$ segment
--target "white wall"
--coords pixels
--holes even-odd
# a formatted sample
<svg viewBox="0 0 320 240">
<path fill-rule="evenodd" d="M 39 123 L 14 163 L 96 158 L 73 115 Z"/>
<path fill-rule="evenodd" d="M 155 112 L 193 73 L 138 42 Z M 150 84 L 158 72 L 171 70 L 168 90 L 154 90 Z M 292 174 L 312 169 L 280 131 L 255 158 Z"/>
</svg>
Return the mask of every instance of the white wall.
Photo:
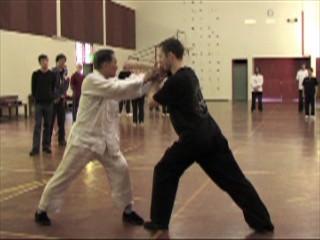
<svg viewBox="0 0 320 240">
<path fill-rule="evenodd" d="M 253 1 L 249 2 L 213 1 L 188 1 L 167 1 L 147 0 L 143 1 L 121 0 L 114 1 L 136 10 L 137 42 L 137 49 L 143 49 L 153 45 L 174 34 L 178 28 L 187 32 L 187 47 L 194 45 L 190 55 L 186 60 L 196 71 L 201 81 L 202 88 L 207 99 L 232 99 L 232 59 L 241 58 L 248 59 L 250 77 L 252 69 L 252 58 L 260 56 L 301 56 L 301 10 L 305 11 L 305 54 L 312 56 L 312 65 L 315 66 L 315 57 L 319 57 L 319 13 L 320 5 L 319 1 Z M 46 37 L 0 30 L 0 94 L 18 94 L 25 102 L 30 92 L 30 80 L 32 71 L 38 68 L 37 56 L 41 53 L 45 53 L 49 56 L 51 66 L 54 66 L 54 59 L 58 53 L 63 52 L 68 58 L 67 65 L 71 74 L 75 64 L 75 41 L 61 41 Z M 118 59 L 120 70 L 124 61 L 132 51 L 115 48 Z M 265 25 L 268 9 L 273 9 L 276 25 Z M 257 20 L 257 25 L 246 25 L 242 22 L 247 18 L 253 18 Z M 296 18 L 300 21 L 296 24 L 286 24 L 286 18 Z M 94 45 L 94 50 L 103 48 L 99 45 Z M 194 32 L 191 27 L 195 27 Z"/>
<path fill-rule="evenodd" d="M 302 37 L 301 12 L 304 8 L 306 19 L 306 25 L 310 26 L 306 38 L 319 35 L 319 20 L 316 24 L 315 19 L 319 19 L 319 1 L 307 1 L 303 5 L 303 1 L 198 1 L 163 1 L 149 0 L 147 1 L 137 1 L 137 49 L 143 49 L 153 45 L 175 34 L 177 29 L 185 30 L 187 38 L 186 46 L 193 48 L 187 61 L 196 71 L 199 77 L 204 94 L 207 99 L 232 99 L 232 59 L 248 59 L 249 70 L 248 79 L 252 72 L 252 58 L 261 56 L 284 57 L 296 57 L 302 55 Z M 311 54 L 314 60 L 316 50 L 314 46 L 318 42 L 306 41 L 306 53 Z M 268 26 L 265 22 L 268 17 L 267 13 L 269 9 L 273 10 L 275 23 Z M 254 19 L 258 22 L 254 25 L 244 25 L 244 19 Z M 287 23 L 287 18 L 298 18 L 298 23 Z"/>
<path fill-rule="evenodd" d="M 137 2 L 139 1 L 133 0 L 113 0 L 111 1 L 124 6 L 135 10 L 137 5 Z"/>
<path fill-rule="evenodd" d="M 4 95 L 15 94 L 19 95 L 20 99 L 26 102 L 29 94 L 31 93 L 31 75 L 33 71 L 39 68 L 37 57 L 42 53 L 47 54 L 49 58 L 49 63 L 51 67 L 55 66 L 55 58 L 57 54 L 64 53 L 67 58 L 67 64 L 70 76 L 75 70 L 76 59 L 75 50 L 75 42 L 70 40 L 55 40 L 49 37 L 37 36 L 29 34 L 24 34 L 15 32 L 0 30 L 0 95 Z M 119 71 L 121 69 L 124 62 L 132 51 L 109 47 L 116 51 L 115 52 L 118 60 Z M 104 48 L 108 46 L 94 45 L 93 50 L 95 51 Z M 67 94 L 71 94 L 70 88 Z"/>
<path fill-rule="evenodd" d="M 71 41 L 60 41 L 45 37 L 0 30 L 0 72 L 0 95 L 17 94 L 23 101 L 27 101 L 27 97 L 31 92 L 31 75 L 33 71 L 39 68 L 38 60 L 38 56 L 43 53 L 48 55 L 49 59 L 49 63 L 51 67 L 55 66 L 55 58 L 57 54 L 64 53 L 67 58 L 67 65 L 70 72 L 73 67 L 76 58 L 75 53 L 75 43 Z"/>
</svg>

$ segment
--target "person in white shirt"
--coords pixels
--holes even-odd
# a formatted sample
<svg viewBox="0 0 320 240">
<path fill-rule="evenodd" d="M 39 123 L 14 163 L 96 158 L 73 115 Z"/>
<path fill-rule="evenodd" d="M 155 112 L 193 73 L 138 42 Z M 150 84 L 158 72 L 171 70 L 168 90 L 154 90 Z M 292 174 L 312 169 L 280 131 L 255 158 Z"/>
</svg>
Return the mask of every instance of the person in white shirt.
<svg viewBox="0 0 320 240">
<path fill-rule="evenodd" d="M 145 222 L 141 217 L 132 210 L 133 198 L 132 187 L 127 162 L 120 150 L 119 135 L 119 100 L 135 98 L 143 95 L 150 89 L 151 83 L 147 82 L 157 79 L 159 70 L 154 69 L 144 75 L 132 75 L 125 81 L 120 81 L 116 78 L 117 62 L 114 52 L 108 49 L 99 51 L 95 54 L 94 61 L 94 72 L 88 75 L 83 82 L 77 120 L 72 127 L 63 158 L 59 166 L 45 188 L 35 215 L 35 222 L 41 225 L 50 225 L 51 221 L 47 215 L 47 211 L 58 210 L 62 202 L 64 193 L 72 181 L 89 162 L 93 160 L 99 160 L 104 167 L 107 174 L 111 188 L 113 201 L 117 207 L 124 209 L 122 217 L 123 221 L 136 225 L 141 225 Z"/>
<path fill-rule="evenodd" d="M 252 77 L 251 81 L 252 91 L 252 103 L 251 110 L 252 112 L 255 111 L 256 107 L 256 98 L 258 98 L 258 107 L 259 111 L 263 111 L 262 101 L 263 89 L 263 84 L 264 80 L 263 76 L 259 67 L 256 67 L 255 69 L 255 73 Z"/>
<path fill-rule="evenodd" d="M 302 86 L 303 81 L 307 76 L 308 78 L 308 70 L 306 68 L 306 63 L 302 64 L 300 70 L 297 72 L 296 79 L 298 81 L 299 91 L 299 101 L 298 108 L 299 112 L 302 112 L 303 110 L 303 101 L 304 97 L 303 90 L 303 84 Z"/>
</svg>

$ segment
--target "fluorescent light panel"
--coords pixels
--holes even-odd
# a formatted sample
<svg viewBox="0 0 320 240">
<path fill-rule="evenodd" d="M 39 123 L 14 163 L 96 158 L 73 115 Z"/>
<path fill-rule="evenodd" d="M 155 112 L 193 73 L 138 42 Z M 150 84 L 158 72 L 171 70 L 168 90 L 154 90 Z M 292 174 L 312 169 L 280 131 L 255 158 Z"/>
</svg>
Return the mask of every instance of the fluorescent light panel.
<svg viewBox="0 0 320 240">
<path fill-rule="evenodd" d="M 265 23 L 268 24 L 275 24 L 276 23 L 275 19 L 269 18 L 265 20 Z"/>
<path fill-rule="evenodd" d="M 245 19 L 244 22 L 245 24 L 250 25 L 256 24 L 256 20 L 254 19 Z"/>
</svg>

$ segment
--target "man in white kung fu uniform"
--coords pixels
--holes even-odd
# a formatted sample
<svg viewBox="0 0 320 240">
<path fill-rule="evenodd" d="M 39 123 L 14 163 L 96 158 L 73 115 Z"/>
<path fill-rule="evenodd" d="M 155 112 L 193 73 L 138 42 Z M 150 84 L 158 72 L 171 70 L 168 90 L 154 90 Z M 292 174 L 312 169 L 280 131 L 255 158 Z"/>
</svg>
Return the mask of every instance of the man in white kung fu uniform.
<svg viewBox="0 0 320 240">
<path fill-rule="evenodd" d="M 155 69 L 144 75 L 134 75 L 125 81 L 120 81 L 116 78 L 117 64 L 116 58 L 112 50 L 100 50 L 95 54 L 94 61 L 94 72 L 88 75 L 85 79 L 82 86 L 82 94 L 76 121 L 72 127 L 66 149 L 62 160 L 54 175 L 48 183 L 43 193 L 37 210 L 35 214 L 35 222 L 41 225 L 50 225 L 51 222 L 47 214 L 48 211 L 57 210 L 60 206 L 67 188 L 81 170 L 92 160 L 99 160 L 104 167 L 110 183 L 113 201 L 117 207 L 125 209 L 122 216 L 123 221 L 136 225 L 143 225 L 144 221 L 141 217 L 132 210 L 133 200 L 132 187 L 127 162 L 120 150 L 119 141 L 119 105 L 118 101 L 125 99 L 131 99 L 144 95 L 150 88 L 150 82 L 157 79 L 159 71 Z"/>
</svg>

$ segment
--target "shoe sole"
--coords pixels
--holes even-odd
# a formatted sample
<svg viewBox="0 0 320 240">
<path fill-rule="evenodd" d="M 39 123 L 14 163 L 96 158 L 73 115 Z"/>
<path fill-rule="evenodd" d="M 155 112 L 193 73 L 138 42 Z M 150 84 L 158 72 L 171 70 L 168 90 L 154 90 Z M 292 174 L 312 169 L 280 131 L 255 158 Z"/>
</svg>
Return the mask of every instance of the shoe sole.
<svg viewBox="0 0 320 240">
<path fill-rule="evenodd" d="M 30 157 L 35 156 L 39 155 L 39 153 L 32 153 L 34 154 L 29 154 L 29 156 L 32 156 Z"/>
<path fill-rule="evenodd" d="M 124 219 L 123 218 L 123 222 L 126 223 L 137 226 L 143 226 L 144 224 L 144 222 L 140 223 L 139 223 L 132 221 Z"/>
<path fill-rule="evenodd" d="M 35 223 L 42 226 L 50 226 L 51 224 L 51 222 L 43 222 L 35 220 Z"/>
</svg>

